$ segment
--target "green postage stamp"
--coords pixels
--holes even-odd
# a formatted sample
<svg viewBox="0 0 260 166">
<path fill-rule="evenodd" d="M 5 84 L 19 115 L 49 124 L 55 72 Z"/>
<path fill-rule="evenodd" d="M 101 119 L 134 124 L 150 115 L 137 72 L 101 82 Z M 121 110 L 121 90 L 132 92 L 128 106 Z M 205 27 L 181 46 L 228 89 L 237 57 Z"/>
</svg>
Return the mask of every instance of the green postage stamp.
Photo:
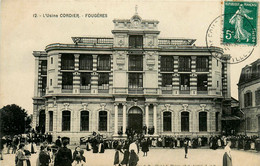
<svg viewBox="0 0 260 166">
<path fill-rule="evenodd" d="M 224 6 L 223 37 L 223 44 L 233 44 L 246 45 L 250 45 L 255 46 L 257 43 L 257 32 L 258 10 L 258 3 L 256 2 L 238 2 L 226 1 L 224 2 Z"/>
</svg>

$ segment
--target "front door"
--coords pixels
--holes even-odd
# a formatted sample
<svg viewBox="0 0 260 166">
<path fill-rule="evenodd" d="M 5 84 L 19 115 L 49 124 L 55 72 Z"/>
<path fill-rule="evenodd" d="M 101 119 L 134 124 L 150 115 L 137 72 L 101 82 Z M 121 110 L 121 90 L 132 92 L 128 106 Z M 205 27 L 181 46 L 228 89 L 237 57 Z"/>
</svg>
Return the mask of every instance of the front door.
<svg viewBox="0 0 260 166">
<path fill-rule="evenodd" d="M 129 110 L 128 117 L 128 128 L 134 130 L 138 133 L 142 133 L 142 125 L 143 119 L 142 110 L 138 107 L 133 107 Z"/>
</svg>

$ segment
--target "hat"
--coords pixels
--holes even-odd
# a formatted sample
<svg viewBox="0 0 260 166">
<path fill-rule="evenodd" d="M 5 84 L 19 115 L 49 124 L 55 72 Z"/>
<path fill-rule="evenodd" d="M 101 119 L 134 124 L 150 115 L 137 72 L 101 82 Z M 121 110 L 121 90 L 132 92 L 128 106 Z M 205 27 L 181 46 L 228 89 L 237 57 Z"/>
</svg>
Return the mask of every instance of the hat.
<svg viewBox="0 0 260 166">
<path fill-rule="evenodd" d="M 61 138 L 59 135 L 58 138 Z"/>
</svg>

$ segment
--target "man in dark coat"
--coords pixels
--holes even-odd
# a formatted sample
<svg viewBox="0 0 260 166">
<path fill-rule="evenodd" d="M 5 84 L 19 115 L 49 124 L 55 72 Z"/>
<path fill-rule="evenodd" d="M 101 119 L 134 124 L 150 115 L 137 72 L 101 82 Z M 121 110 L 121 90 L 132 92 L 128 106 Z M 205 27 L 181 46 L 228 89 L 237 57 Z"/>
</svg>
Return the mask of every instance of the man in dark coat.
<svg viewBox="0 0 260 166">
<path fill-rule="evenodd" d="M 184 141 L 185 154 L 185 158 L 187 158 L 188 150 L 188 140 L 186 138 Z"/>
<path fill-rule="evenodd" d="M 68 140 L 65 139 L 63 142 L 63 147 L 61 147 L 58 151 L 56 156 L 55 165 L 60 166 L 72 166 L 72 154 L 71 150 L 67 148 Z"/>
<path fill-rule="evenodd" d="M 49 166 L 50 160 L 50 156 L 46 150 L 42 145 L 40 148 L 40 150 L 41 150 L 39 154 L 39 160 L 40 166 Z"/>
<path fill-rule="evenodd" d="M 59 149 L 61 146 L 61 140 L 59 135 L 58 138 L 55 142 L 55 145 L 58 146 Z"/>
</svg>

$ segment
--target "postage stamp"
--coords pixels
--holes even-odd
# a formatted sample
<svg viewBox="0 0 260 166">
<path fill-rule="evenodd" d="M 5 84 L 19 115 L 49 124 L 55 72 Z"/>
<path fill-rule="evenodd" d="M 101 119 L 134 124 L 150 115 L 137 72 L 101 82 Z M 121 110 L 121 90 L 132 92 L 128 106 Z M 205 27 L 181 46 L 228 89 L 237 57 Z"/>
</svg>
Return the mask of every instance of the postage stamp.
<svg viewBox="0 0 260 166">
<path fill-rule="evenodd" d="M 223 44 L 233 44 L 256 45 L 257 43 L 257 32 L 258 10 L 258 3 L 256 2 L 237 2 L 225 1 L 224 4 L 224 11 L 223 32 Z"/>
</svg>

